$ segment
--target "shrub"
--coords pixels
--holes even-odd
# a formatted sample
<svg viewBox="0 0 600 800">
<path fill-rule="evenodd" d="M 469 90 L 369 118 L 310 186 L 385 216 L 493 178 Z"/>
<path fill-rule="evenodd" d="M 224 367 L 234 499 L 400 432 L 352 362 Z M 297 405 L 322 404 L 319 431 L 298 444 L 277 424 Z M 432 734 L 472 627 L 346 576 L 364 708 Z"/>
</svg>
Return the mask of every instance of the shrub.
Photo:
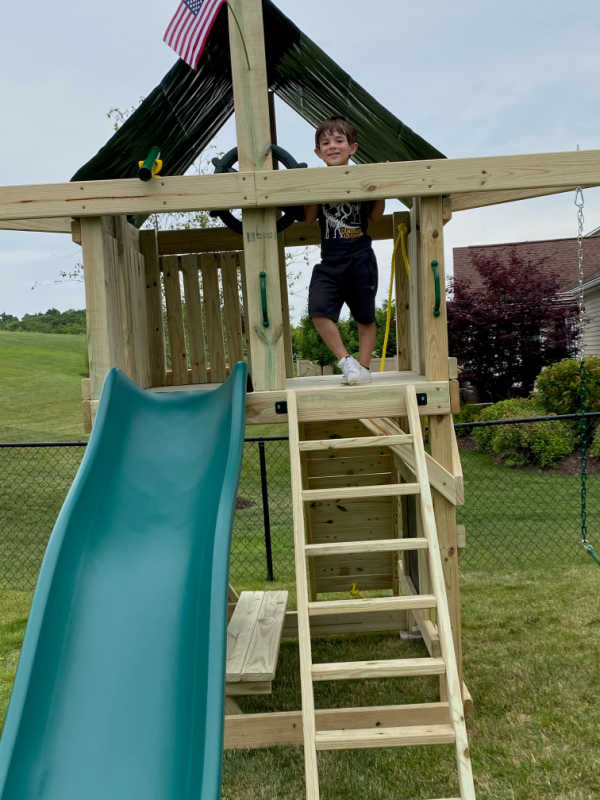
<svg viewBox="0 0 600 800">
<path fill-rule="evenodd" d="M 537 463 L 543 467 L 551 467 L 558 461 L 573 452 L 576 443 L 573 423 L 561 421 L 553 422 L 532 423 L 525 426 L 529 429 L 528 433 L 529 447 Z"/>
<path fill-rule="evenodd" d="M 581 405 L 580 394 L 580 371 L 579 362 L 573 359 L 565 359 L 542 369 L 536 381 L 536 399 L 543 408 L 549 413 L 562 414 L 578 413 Z M 584 358 L 586 391 L 586 405 L 588 411 L 600 410 L 600 357 L 589 356 Z"/>
<path fill-rule="evenodd" d="M 466 423 L 476 421 L 479 419 L 482 408 L 481 404 L 467 403 L 462 406 L 460 412 L 453 415 L 454 424 Z M 457 437 L 463 437 L 471 434 L 473 429 L 469 427 L 459 428 L 456 432 Z"/>
<path fill-rule="evenodd" d="M 510 418 L 511 417 L 525 417 L 537 415 L 538 411 L 532 402 L 526 399 L 519 398 L 507 399 L 484 408 L 479 415 L 479 421 L 487 421 Z M 474 434 L 478 448 L 481 452 L 494 453 L 492 442 L 495 435 L 505 426 L 491 426 L 487 427 L 474 428 Z"/>
<path fill-rule="evenodd" d="M 575 446 L 574 425 L 563 421 L 551 422 L 542 422 L 511 424 L 478 428 L 474 429 L 475 439 L 480 450 L 497 456 L 508 466 L 523 466 L 527 464 L 537 464 L 543 467 L 549 467 L 572 452 Z M 484 409 L 480 415 L 480 421 L 537 416 L 543 414 L 543 409 L 532 400 L 522 399 L 512 399 L 497 403 Z"/>
<path fill-rule="evenodd" d="M 600 458 L 600 425 L 598 425 L 594 433 L 592 440 L 591 446 L 589 450 L 589 455 L 594 458 Z"/>
</svg>

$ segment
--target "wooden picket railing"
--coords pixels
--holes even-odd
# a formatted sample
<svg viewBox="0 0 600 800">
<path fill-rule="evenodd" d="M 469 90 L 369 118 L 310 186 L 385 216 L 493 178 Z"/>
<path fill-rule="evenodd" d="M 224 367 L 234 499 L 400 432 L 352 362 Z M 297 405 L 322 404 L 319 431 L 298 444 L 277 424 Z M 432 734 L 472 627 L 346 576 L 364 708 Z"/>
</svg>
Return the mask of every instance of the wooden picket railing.
<svg viewBox="0 0 600 800">
<path fill-rule="evenodd" d="M 162 287 L 162 297 L 157 291 L 155 302 L 161 302 L 161 308 L 166 308 L 166 313 L 162 313 L 165 360 L 163 385 L 178 385 L 216 383 L 224 382 L 234 362 L 248 358 L 246 300 L 242 252 L 226 252 L 180 255 L 165 255 L 158 258 Z"/>
</svg>

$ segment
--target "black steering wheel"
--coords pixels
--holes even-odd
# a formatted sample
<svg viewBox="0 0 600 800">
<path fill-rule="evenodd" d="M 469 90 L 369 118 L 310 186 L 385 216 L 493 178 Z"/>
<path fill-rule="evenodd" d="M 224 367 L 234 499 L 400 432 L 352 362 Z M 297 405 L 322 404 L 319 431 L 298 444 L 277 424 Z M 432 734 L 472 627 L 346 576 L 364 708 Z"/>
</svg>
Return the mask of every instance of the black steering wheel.
<svg viewBox="0 0 600 800">
<path fill-rule="evenodd" d="M 237 147 L 227 152 L 221 159 L 213 157 L 212 162 L 215 168 L 215 173 L 229 173 L 238 172 L 232 167 L 238 161 L 238 151 Z M 299 206 L 282 208 L 283 215 L 277 220 L 277 233 L 280 233 L 289 227 L 295 221 L 303 218 L 303 207 Z M 306 168 L 307 164 L 303 162 L 298 163 L 287 151 L 277 145 L 271 145 L 271 150 L 276 159 L 288 169 Z M 219 217 L 225 225 L 238 234 L 242 235 L 242 222 L 228 210 L 215 210 L 210 212 L 210 217 Z"/>
</svg>

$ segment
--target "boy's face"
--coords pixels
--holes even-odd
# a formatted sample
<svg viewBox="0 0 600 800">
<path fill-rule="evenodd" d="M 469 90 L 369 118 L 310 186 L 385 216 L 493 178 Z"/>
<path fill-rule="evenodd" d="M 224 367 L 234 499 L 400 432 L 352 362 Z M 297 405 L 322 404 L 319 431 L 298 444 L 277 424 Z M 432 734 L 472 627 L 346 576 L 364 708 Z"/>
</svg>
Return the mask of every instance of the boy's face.
<svg viewBox="0 0 600 800">
<path fill-rule="evenodd" d="M 326 131 L 320 137 L 318 146 L 315 150 L 316 155 L 324 161 L 327 166 L 338 166 L 347 164 L 351 156 L 355 154 L 358 147 L 358 143 L 349 144 L 346 134 L 340 132 L 330 131 Z"/>
</svg>

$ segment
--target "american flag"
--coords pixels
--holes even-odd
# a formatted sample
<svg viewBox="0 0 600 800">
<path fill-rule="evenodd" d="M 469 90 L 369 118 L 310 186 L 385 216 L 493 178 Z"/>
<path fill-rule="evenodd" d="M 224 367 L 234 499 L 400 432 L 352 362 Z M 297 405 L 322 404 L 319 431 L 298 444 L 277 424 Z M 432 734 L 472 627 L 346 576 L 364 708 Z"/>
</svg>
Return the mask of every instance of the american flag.
<svg viewBox="0 0 600 800">
<path fill-rule="evenodd" d="M 213 24 L 222 6 L 226 4 L 226 0 L 182 0 L 175 14 L 167 27 L 163 39 L 180 57 L 194 69 L 196 69 Z"/>
</svg>

